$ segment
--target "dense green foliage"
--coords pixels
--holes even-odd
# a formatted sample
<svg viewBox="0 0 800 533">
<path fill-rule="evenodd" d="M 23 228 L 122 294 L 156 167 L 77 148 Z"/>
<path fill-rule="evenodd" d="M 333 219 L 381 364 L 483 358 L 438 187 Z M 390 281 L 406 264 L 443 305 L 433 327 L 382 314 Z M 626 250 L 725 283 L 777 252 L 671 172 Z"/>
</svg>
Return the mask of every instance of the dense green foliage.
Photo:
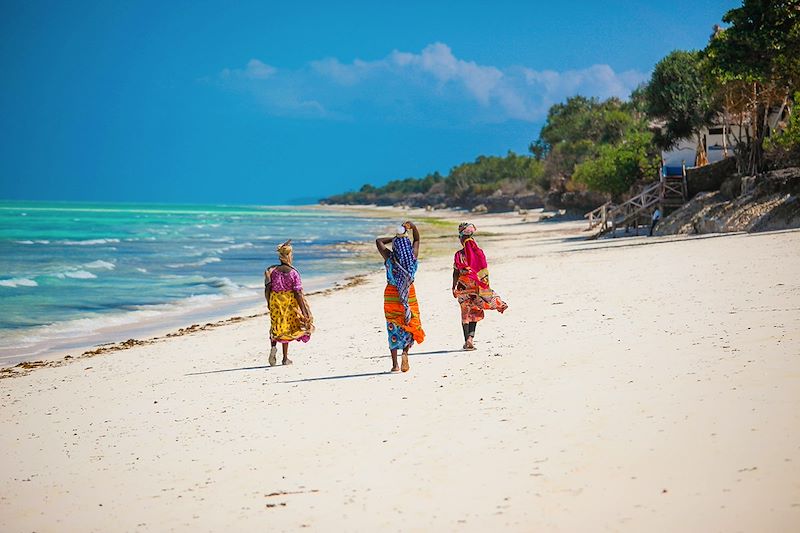
<svg viewBox="0 0 800 533">
<path fill-rule="evenodd" d="M 633 121 L 628 105 L 616 98 L 601 101 L 595 98 L 586 98 L 582 96 L 575 96 L 567 99 L 566 103 L 553 105 L 549 110 L 546 122 L 540 133 L 540 139 L 553 148 L 563 143 L 572 144 L 584 141 L 589 141 L 602 144 L 611 143 L 618 141 Z"/>
<path fill-rule="evenodd" d="M 783 130 L 777 134 L 767 139 L 765 147 L 773 160 L 779 163 L 794 165 L 800 164 L 800 113 L 795 111 L 789 117 Z M 794 93 L 793 99 L 795 106 L 800 102 L 800 91 Z"/>
<path fill-rule="evenodd" d="M 576 182 L 585 184 L 590 190 L 605 192 L 618 196 L 626 192 L 638 181 L 646 181 L 654 179 L 657 175 L 660 156 L 653 142 L 653 133 L 643 130 L 631 129 L 619 143 L 600 145 L 597 156 L 576 166 L 573 178 Z"/>
<path fill-rule="evenodd" d="M 544 175 L 544 167 L 542 162 L 527 156 L 521 156 L 510 151 L 506 157 L 492 157 L 480 156 L 472 163 L 464 163 L 453 168 L 445 180 L 445 192 L 458 198 L 478 194 L 490 194 L 497 190 L 505 190 L 509 192 L 518 192 L 524 190 L 536 190 L 540 192 L 546 189 L 548 183 L 541 180 Z"/>
<path fill-rule="evenodd" d="M 550 108 L 546 122 L 540 133 L 540 142 L 547 146 L 546 174 L 553 180 L 558 179 L 579 187 L 583 184 L 591 190 L 616 194 L 622 193 L 635 181 L 645 176 L 652 167 L 649 161 L 629 154 L 633 142 L 639 149 L 642 141 L 652 145 L 652 135 L 648 133 L 643 115 L 638 110 L 633 102 L 626 102 L 613 98 L 604 101 L 575 95 L 562 104 L 556 104 Z M 643 165 L 633 168 L 627 163 L 641 160 Z M 630 171 L 628 177 L 619 177 L 624 168 Z M 572 174 L 584 168 L 580 180 Z M 648 148 L 647 153 L 652 154 L 653 150 Z M 651 179 L 657 175 L 653 171 Z M 629 183 L 624 188 L 621 183 Z"/>
<path fill-rule="evenodd" d="M 682 139 L 697 136 L 702 127 L 709 125 L 717 114 L 713 92 L 706 79 L 704 68 L 702 53 L 695 51 L 684 51 L 678 50 L 671 53 L 656 64 L 650 82 L 644 90 L 644 96 L 649 116 L 664 120 L 664 126 L 656 137 L 656 141 L 665 148 L 669 148 Z"/>
<path fill-rule="evenodd" d="M 722 20 L 731 25 L 714 33 L 705 51 L 715 86 L 726 116 L 738 118 L 738 122 L 746 127 L 744 138 L 738 139 L 737 155 L 744 162 L 742 170 L 752 174 L 762 170 L 764 163 L 763 155 L 764 141 L 767 135 L 766 120 L 769 109 L 774 106 L 785 106 L 790 100 L 790 95 L 800 88 L 800 2 L 796 0 L 744 0 L 742 6 L 728 11 Z"/>
<path fill-rule="evenodd" d="M 776 148 L 791 149 L 800 148 L 800 113 L 794 112 L 789 118 L 783 131 L 769 139 L 768 146 Z M 793 99 L 796 105 L 800 100 L 800 91 L 795 93 Z"/>
<path fill-rule="evenodd" d="M 349 204 L 368 204 L 377 203 L 379 198 L 385 198 L 393 202 L 401 202 L 405 196 L 411 194 L 425 194 L 438 184 L 443 184 L 444 179 L 437 171 L 421 179 L 411 178 L 391 181 L 384 186 L 376 187 L 369 184 L 363 185 L 358 191 L 339 194 L 326 199 L 326 203 Z"/>
<path fill-rule="evenodd" d="M 712 38 L 707 49 L 717 76 L 721 78 L 735 79 L 767 85 L 773 84 L 795 90 L 799 89 L 800 75 L 800 2 L 796 0 L 744 0 L 742 6 L 728 11 L 722 18 L 729 27 L 716 33 Z"/>
<path fill-rule="evenodd" d="M 445 178 L 436 172 L 421 179 L 410 178 L 391 181 L 382 187 L 362 186 L 360 190 L 331 197 L 325 200 L 330 203 L 401 203 L 407 201 L 411 195 L 446 195 L 454 199 L 462 199 L 469 196 L 488 195 L 497 190 L 501 190 L 513 194 L 525 191 L 545 192 L 549 183 L 544 179 L 544 164 L 535 158 L 516 154 L 510 150 L 506 156 L 480 156 L 473 162 L 456 165 Z"/>
</svg>

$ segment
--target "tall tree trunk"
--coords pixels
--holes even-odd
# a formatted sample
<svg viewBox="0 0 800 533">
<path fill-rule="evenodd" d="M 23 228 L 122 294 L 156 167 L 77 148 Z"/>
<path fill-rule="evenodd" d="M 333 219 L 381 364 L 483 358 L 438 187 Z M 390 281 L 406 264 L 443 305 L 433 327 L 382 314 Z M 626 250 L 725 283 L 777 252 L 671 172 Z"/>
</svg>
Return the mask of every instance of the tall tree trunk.
<svg viewBox="0 0 800 533">
<path fill-rule="evenodd" d="M 727 114 L 723 115 L 723 120 L 724 120 L 722 129 L 723 129 L 722 137 L 723 155 L 724 159 L 728 157 L 728 123 Z"/>
<path fill-rule="evenodd" d="M 748 163 L 748 174 L 753 176 L 763 171 L 764 163 L 763 144 L 766 132 L 765 121 L 766 121 L 767 107 L 762 101 L 756 104 L 753 116 L 753 126 L 754 130 L 750 148 L 750 155 Z"/>
</svg>

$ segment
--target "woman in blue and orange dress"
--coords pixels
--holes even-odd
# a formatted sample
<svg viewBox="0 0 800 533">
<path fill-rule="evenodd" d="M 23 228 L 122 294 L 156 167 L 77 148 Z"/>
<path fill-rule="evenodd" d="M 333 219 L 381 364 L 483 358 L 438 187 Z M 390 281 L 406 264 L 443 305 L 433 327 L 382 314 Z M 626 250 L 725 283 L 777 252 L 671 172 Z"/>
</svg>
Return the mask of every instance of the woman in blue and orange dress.
<svg viewBox="0 0 800 533">
<path fill-rule="evenodd" d="M 387 283 L 384 293 L 384 311 L 386 322 L 389 346 L 392 359 L 392 372 L 400 370 L 406 373 L 409 369 L 408 353 L 414 342 L 422 343 L 425 335 L 421 325 L 419 307 L 413 283 L 418 264 L 420 237 L 417 227 L 411 222 L 407 221 L 397 229 L 395 236 L 376 239 L 376 247 L 384 260 L 387 276 Z M 401 350 L 401 363 L 399 367 L 397 358 L 398 350 Z M 386 247 L 391 243 L 391 248 Z"/>
</svg>

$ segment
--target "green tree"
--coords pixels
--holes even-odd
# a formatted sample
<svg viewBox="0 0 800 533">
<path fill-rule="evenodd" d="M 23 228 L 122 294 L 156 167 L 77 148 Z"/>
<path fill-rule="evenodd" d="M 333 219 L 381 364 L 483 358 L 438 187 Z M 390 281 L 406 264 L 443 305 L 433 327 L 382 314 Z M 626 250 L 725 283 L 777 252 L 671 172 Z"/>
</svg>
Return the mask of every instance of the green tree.
<svg viewBox="0 0 800 533">
<path fill-rule="evenodd" d="M 764 163 L 763 156 L 764 140 L 767 134 L 767 118 L 769 109 L 774 106 L 786 106 L 793 91 L 800 88 L 800 5 L 797 0 L 744 0 L 742 6 L 728 11 L 723 17 L 723 21 L 731 26 L 715 31 L 705 51 L 725 107 L 726 115 L 739 115 L 741 123 L 746 123 L 745 139 L 740 139 L 738 150 L 743 152 L 744 171 L 752 175 L 763 169 Z"/>
<path fill-rule="evenodd" d="M 793 111 L 789 116 L 784 128 L 781 132 L 774 136 L 770 140 L 770 144 L 774 146 L 786 149 L 793 149 L 800 148 L 800 113 L 798 113 L 796 107 L 800 101 L 800 92 L 796 92 L 793 97 Z"/>
<path fill-rule="evenodd" d="M 707 84 L 704 72 L 702 52 L 675 50 L 656 64 L 649 83 L 643 91 L 643 95 L 648 113 L 651 117 L 663 120 L 665 125 L 656 136 L 655 141 L 664 148 L 670 148 L 682 139 L 695 137 L 700 147 L 700 130 L 710 124 L 717 113 L 712 88 Z"/>
<path fill-rule="evenodd" d="M 576 182 L 585 184 L 591 190 L 609 193 L 617 197 L 629 190 L 633 184 L 639 181 L 648 181 L 656 178 L 660 155 L 653 142 L 653 133 L 640 128 L 630 130 L 622 141 L 616 144 L 607 144 L 600 146 L 598 155 L 594 158 L 587 160 L 576 166 L 573 178 Z"/>
<path fill-rule="evenodd" d="M 771 158 L 780 164 L 797 165 L 800 161 L 800 114 L 797 110 L 797 106 L 800 102 L 800 92 L 795 92 L 790 109 L 790 114 L 785 122 L 781 131 L 767 139 L 765 143 L 765 148 L 769 151 Z"/>
<path fill-rule="evenodd" d="M 630 128 L 635 126 L 637 122 L 632 105 L 615 98 L 602 101 L 595 98 L 588 98 L 581 96 L 576 96 L 567 99 L 566 103 L 553 105 L 548 112 L 546 123 L 541 130 L 538 142 L 548 148 L 545 171 L 550 179 L 569 179 L 576 165 L 597 155 L 600 145 L 618 143 Z"/>
<path fill-rule="evenodd" d="M 633 120 L 629 109 L 629 105 L 616 98 L 600 101 L 596 98 L 588 98 L 581 96 L 569 97 L 564 104 L 555 104 L 549 109 L 546 122 L 540 133 L 540 140 L 552 147 L 565 143 L 573 143 L 585 140 L 601 143 L 613 143 L 620 139 Z"/>
<path fill-rule="evenodd" d="M 534 157 L 535 160 L 540 161 L 545 159 L 550 150 L 550 146 L 539 138 L 535 141 L 531 142 L 529 146 L 529 150 Z"/>
</svg>

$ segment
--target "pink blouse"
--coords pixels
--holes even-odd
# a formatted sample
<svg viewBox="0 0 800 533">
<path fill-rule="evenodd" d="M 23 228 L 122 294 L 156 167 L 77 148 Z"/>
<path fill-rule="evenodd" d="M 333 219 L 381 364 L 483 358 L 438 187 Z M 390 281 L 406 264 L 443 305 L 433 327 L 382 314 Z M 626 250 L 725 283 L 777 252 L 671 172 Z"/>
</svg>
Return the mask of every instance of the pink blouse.
<svg viewBox="0 0 800 533">
<path fill-rule="evenodd" d="M 294 269 L 292 269 L 287 272 L 282 272 L 276 268 L 270 273 L 271 289 L 274 292 L 297 291 L 302 291 L 302 283 L 299 273 Z"/>
</svg>

